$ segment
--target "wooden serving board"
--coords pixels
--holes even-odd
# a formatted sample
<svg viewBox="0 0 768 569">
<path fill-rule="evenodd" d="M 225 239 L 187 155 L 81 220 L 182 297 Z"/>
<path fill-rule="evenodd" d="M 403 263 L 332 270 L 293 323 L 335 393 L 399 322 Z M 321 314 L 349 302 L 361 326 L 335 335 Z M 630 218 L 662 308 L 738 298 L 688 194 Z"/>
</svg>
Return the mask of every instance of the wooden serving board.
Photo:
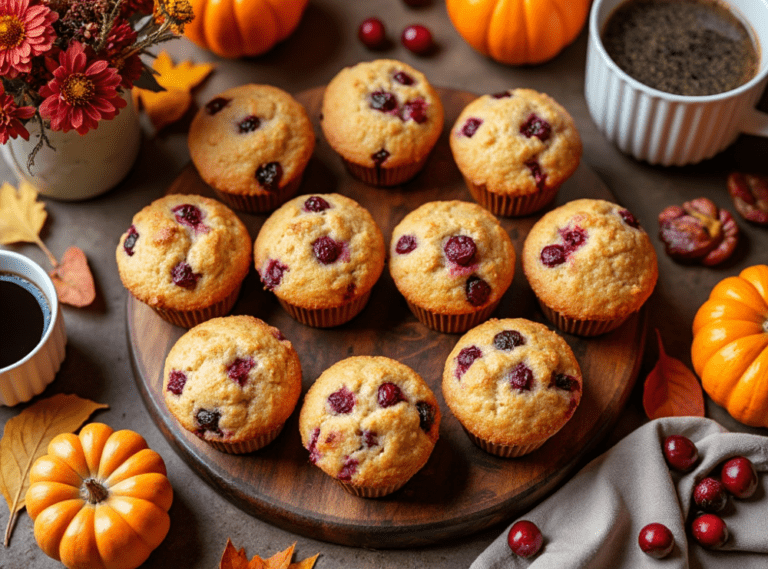
<svg viewBox="0 0 768 569">
<path fill-rule="evenodd" d="M 166 354 L 185 330 L 162 321 L 153 311 L 129 296 L 127 303 L 127 332 L 138 386 L 153 418 L 184 459 L 202 477 L 240 508 L 270 523 L 310 537 L 346 545 L 374 548 L 391 548 L 423 546 L 478 531 L 496 523 L 514 518 L 554 490 L 614 425 L 633 386 L 644 347 L 645 319 L 643 311 L 610 334 L 588 340 L 564 334 L 579 360 L 584 378 L 583 400 L 570 422 L 541 448 L 526 457 L 503 460 L 474 447 L 443 402 L 440 386 L 445 359 L 460 336 L 433 332 L 413 318 L 386 270 L 373 290 L 370 302 L 361 314 L 347 324 L 333 329 L 314 329 L 295 322 L 283 311 L 272 294 L 263 290 L 254 269 L 245 280 L 234 314 L 252 314 L 279 328 L 298 350 L 303 368 L 303 393 L 328 366 L 351 355 L 387 355 L 415 369 L 433 388 L 443 411 L 440 438 L 427 465 L 399 491 L 380 499 L 362 499 L 348 494 L 332 479 L 310 463 L 298 435 L 298 406 L 281 434 L 270 446 L 249 455 L 230 455 L 219 452 L 179 426 L 165 408 L 162 393 L 162 371 Z M 338 192 L 353 198 L 371 212 L 389 242 L 393 227 L 410 211 L 426 201 L 450 199 L 473 201 L 451 156 L 447 136 L 461 109 L 477 95 L 446 89 L 439 90 L 446 109 L 446 127 L 423 172 L 403 187 L 384 189 L 367 186 L 349 176 L 322 136 L 318 123 L 323 87 L 301 93 L 296 97 L 306 106 L 315 125 L 318 144 L 300 189 L 299 194 Z M 515 276 L 494 317 L 521 317 L 546 322 L 522 273 L 519 256 L 526 235 L 538 216 L 500 220 L 513 239 L 518 257 Z M 615 199 L 590 168 L 583 164 L 559 192 L 557 205 L 581 197 Z M 182 172 L 168 192 L 213 194 L 191 165 Z M 267 215 L 240 214 L 254 239 Z"/>
</svg>

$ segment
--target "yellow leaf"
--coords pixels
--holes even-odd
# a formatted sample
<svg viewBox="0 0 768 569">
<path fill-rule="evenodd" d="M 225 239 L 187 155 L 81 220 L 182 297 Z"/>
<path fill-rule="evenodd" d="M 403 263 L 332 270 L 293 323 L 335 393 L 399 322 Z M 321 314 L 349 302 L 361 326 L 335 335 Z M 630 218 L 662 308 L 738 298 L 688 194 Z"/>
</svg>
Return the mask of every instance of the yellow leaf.
<svg viewBox="0 0 768 569">
<path fill-rule="evenodd" d="M 156 79 L 159 84 L 167 89 L 173 89 L 173 88 L 190 91 L 204 80 L 213 70 L 215 66 L 209 63 L 205 64 L 195 64 L 189 61 L 183 61 L 175 66 L 167 52 L 163 51 L 157 57 L 153 64 L 153 68 L 160 74 Z"/>
<path fill-rule="evenodd" d="M 58 394 L 37 402 L 6 422 L 0 444 L 0 487 L 9 507 L 10 515 L 5 537 L 5 545 L 8 545 L 17 514 L 25 505 L 25 497 L 29 482 L 29 470 L 37 458 L 46 454 L 49 442 L 58 434 L 75 432 L 95 410 L 109 407 L 74 395 Z"/>
<path fill-rule="evenodd" d="M 37 201 L 37 190 L 26 181 L 21 181 L 18 191 L 5 181 L 0 188 L 0 243 L 5 245 L 20 242 L 39 243 L 39 234 L 45 222 L 47 215 L 44 204 Z"/>
</svg>

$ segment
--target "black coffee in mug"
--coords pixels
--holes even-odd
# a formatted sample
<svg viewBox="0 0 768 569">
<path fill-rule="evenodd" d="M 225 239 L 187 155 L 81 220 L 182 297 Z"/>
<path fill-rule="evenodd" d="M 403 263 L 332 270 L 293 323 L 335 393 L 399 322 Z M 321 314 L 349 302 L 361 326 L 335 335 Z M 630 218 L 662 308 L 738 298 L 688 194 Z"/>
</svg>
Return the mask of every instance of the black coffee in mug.
<svg viewBox="0 0 768 569">
<path fill-rule="evenodd" d="M 628 0 L 617 7 L 607 20 L 601 38 L 604 46 L 611 59 L 626 73 L 647 86 L 669 93 L 690 96 L 705 96 L 729 91 L 749 81 L 757 72 L 759 64 L 758 51 L 745 24 L 724 4 L 715 0 Z"/>
<path fill-rule="evenodd" d="M 0 271 L 0 369 L 17 362 L 26 356 L 38 345 L 49 325 L 51 320 L 51 310 L 45 294 L 34 284 L 22 276 L 15 273 Z"/>
</svg>

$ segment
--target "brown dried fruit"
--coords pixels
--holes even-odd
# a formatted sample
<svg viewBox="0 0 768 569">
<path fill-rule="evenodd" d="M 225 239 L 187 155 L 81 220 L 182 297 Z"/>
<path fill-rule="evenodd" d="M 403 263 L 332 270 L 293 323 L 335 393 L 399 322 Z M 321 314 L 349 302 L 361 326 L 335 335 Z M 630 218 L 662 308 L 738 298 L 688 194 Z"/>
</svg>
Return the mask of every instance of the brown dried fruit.
<svg viewBox="0 0 768 569">
<path fill-rule="evenodd" d="M 761 176 L 746 174 L 739 172 L 732 172 L 727 179 L 727 187 L 736 209 L 741 216 L 747 220 L 762 225 L 768 225 L 768 176 Z"/>
<path fill-rule="evenodd" d="M 687 202 L 680 206 L 670 206 L 661 212 L 658 217 L 660 229 L 659 234 L 668 255 L 675 259 L 699 262 L 708 266 L 718 264 L 729 258 L 737 246 L 739 234 L 739 229 L 732 216 L 728 211 L 718 208 L 716 204 L 707 198 L 698 198 Z"/>
</svg>

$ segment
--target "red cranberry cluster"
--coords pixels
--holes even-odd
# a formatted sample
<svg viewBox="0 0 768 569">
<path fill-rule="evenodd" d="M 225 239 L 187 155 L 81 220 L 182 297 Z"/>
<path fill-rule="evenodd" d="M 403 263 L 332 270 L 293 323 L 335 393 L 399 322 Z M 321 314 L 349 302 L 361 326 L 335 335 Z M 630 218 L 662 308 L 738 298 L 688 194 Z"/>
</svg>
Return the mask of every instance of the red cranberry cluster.
<svg viewBox="0 0 768 569">
<path fill-rule="evenodd" d="M 402 31 L 400 39 L 402 45 L 412 52 L 418 55 L 425 55 L 434 51 L 435 45 L 431 31 L 422 24 L 410 24 Z M 372 50 L 382 50 L 390 47 L 391 43 L 387 37 L 385 25 L 379 18 L 369 17 L 358 26 L 358 39 L 368 48 Z M 414 7 L 423 6 L 430 3 L 429 0 L 404 0 L 407 5 Z"/>
</svg>

